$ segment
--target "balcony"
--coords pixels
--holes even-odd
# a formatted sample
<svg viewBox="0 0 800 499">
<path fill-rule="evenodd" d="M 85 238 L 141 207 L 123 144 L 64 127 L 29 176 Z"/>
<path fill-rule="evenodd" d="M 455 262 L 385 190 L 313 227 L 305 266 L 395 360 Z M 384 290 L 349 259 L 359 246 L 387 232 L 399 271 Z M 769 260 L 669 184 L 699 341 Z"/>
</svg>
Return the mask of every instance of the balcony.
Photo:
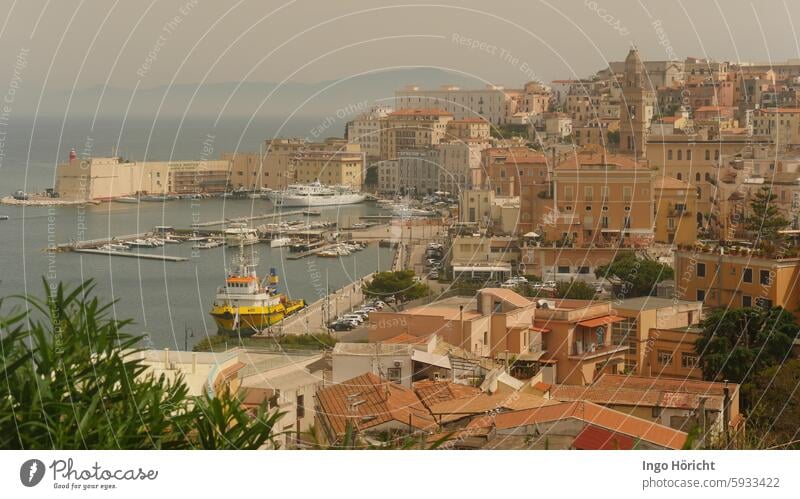
<svg viewBox="0 0 800 499">
<path fill-rule="evenodd" d="M 628 351 L 628 346 L 612 345 L 598 345 L 595 343 L 591 343 L 587 345 L 582 344 L 579 340 L 573 343 L 569 358 L 572 360 L 588 360 L 603 357 L 611 357 L 623 355 Z"/>
</svg>

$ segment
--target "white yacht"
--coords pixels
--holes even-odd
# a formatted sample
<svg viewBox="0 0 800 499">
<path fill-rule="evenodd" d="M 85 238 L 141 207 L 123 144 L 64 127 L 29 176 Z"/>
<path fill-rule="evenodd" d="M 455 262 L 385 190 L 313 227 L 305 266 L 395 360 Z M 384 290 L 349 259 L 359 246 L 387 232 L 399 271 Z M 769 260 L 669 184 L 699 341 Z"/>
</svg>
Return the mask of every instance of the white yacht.
<svg viewBox="0 0 800 499">
<path fill-rule="evenodd" d="M 273 191 L 269 193 L 269 197 L 277 206 L 298 207 L 343 205 L 360 203 L 366 199 L 366 195 L 360 192 L 354 191 L 350 186 L 332 186 L 322 185 L 319 181 L 308 184 L 293 184 L 288 186 L 286 190 L 282 191 Z"/>
<path fill-rule="evenodd" d="M 241 244 L 246 246 L 258 243 L 259 239 L 256 230 L 248 227 L 246 223 L 231 223 L 225 231 L 224 233 L 225 239 L 225 244 L 231 246 L 238 246 Z"/>
</svg>

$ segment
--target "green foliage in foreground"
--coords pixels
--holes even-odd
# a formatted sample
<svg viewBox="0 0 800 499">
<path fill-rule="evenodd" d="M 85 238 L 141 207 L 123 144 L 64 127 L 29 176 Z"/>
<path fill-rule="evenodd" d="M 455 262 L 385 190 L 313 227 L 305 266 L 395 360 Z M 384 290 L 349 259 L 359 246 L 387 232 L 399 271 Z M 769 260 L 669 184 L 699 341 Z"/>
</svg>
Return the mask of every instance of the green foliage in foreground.
<svg viewBox="0 0 800 499">
<path fill-rule="evenodd" d="M 0 449 L 255 449 L 273 442 L 275 422 L 282 416 L 278 413 L 268 413 L 263 406 L 254 414 L 246 411 L 236 396 L 226 392 L 218 393 L 216 398 L 190 396 L 182 378 L 172 381 L 146 373 L 147 369 L 135 355 L 140 338 L 121 331 L 131 322 L 116 320 L 109 312 L 110 304 L 102 304 L 92 296 L 91 281 L 67 291 L 61 284 L 52 292 L 45 282 L 46 300 L 23 297 L 25 309 L 6 310 L 0 303 Z"/>
<path fill-rule="evenodd" d="M 700 357 L 703 374 L 707 380 L 721 381 L 726 379 L 733 383 L 748 384 L 754 375 L 766 369 L 783 363 L 787 358 L 798 330 L 798 326 L 793 315 L 780 307 L 765 310 L 757 307 L 734 309 L 715 309 L 700 323 L 703 331 L 694 348 Z M 748 406 L 750 401 L 744 397 L 743 405 Z"/>
<path fill-rule="evenodd" d="M 372 298 L 383 299 L 392 296 L 403 301 L 412 300 L 426 296 L 429 292 L 429 288 L 425 285 L 414 280 L 415 275 L 412 270 L 405 270 L 401 271 L 393 271 L 376 273 L 371 281 L 363 287 L 364 294 Z"/>
</svg>

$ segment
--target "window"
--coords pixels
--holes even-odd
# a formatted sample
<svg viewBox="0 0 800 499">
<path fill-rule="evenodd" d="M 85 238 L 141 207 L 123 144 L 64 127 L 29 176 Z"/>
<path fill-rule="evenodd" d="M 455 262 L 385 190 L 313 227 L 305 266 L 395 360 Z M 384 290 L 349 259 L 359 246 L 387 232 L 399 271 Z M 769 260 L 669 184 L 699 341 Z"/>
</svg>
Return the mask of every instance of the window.
<svg viewBox="0 0 800 499">
<path fill-rule="evenodd" d="M 488 345 L 488 331 L 485 331 L 483 337 L 483 341 L 484 345 Z"/>
<path fill-rule="evenodd" d="M 766 270 L 760 270 L 759 274 L 760 278 L 759 280 L 761 285 L 770 285 L 771 283 L 771 278 L 770 271 Z"/>
<path fill-rule="evenodd" d="M 572 186 L 565 186 L 564 191 L 565 200 L 570 201 L 572 201 L 573 197 L 573 190 Z"/>
<path fill-rule="evenodd" d="M 744 268 L 743 271 L 742 278 L 743 282 L 748 283 L 752 283 L 752 269 L 750 268 Z"/>
<path fill-rule="evenodd" d="M 297 418 L 303 418 L 305 415 L 304 399 L 304 395 L 298 393 L 297 398 Z"/>
<path fill-rule="evenodd" d="M 570 267 L 568 266 L 558 266 L 557 269 L 557 273 L 562 274 L 566 274 L 570 273 Z"/>
<path fill-rule="evenodd" d="M 669 149 L 667 152 L 667 158 L 668 160 L 672 160 L 673 158 L 673 153 L 672 149 Z"/>
<path fill-rule="evenodd" d="M 585 186 L 584 189 L 584 199 L 589 202 L 593 201 L 593 187 L 591 186 Z"/>
<path fill-rule="evenodd" d="M 696 293 L 696 300 L 699 301 L 704 301 L 705 299 L 705 290 L 697 290 Z"/>
<path fill-rule="evenodd" d="M 579 268 L 578 266 L 577 273 L 580 274 L 588 274 L 590 273 L 590 269 L 589 266 L 580 266 Z"/>
<path fill-rule="evenodd" d="M 397 367 L 387 368 L 387 377 L 389 381 L 400 384 L 401 380 L 401 368 Z"/>
<path fill-rule="evenodd" d="M 748 295 L 743 295 L 742 298 L 742 307 L 752 307 L 752 297 Z"/>
<path fill-rule="evenodd" d="M 630 201 L 631 199 L 632 194 L 632 190 L 630 186 L 624 186 L 623 189 L 623 200 L 626 201 Z"/>
<path fill-rule="evenodd" d="M 686 158 L 687 160 L 691 160 L 692 158 L 692 152 L 691 150 L 687 150 L 686 153 Z"/>
<path fill-rule="evenodd" d="M 696 273 L 697 277 L 705 277 L 706 275 L 706 268 L 704 263 L 698 263 L 696 269 Z"/>
<path fill-rule="evenodd" d="M 637 334 L 638 324 L 636 318 L 628 318 L 611 324 L 611 344 L 619 346 L 623 346 L 627 344 L 629 349 L 628 353 L 636 356 L 638 349 Z"/>
<path fill-rule="evenodd" d="M 706 161 L 710 160 L 710 150 L 706 149 L 705 152 L 705 159 Z"/>
<path fill-rule="evenodd" d="M 696 181 L 699 182 L 701 181 L 701 175 L 698 171 L 695 176 Z"/>
<path fill-rule="evenodd" d="M 757 306 L 764 309 L 768 309 L 772 308 L 773 305 L 772 300 L 767 299 L 762 297 L 758 297 L 755 302 Z"/>
<path fill-rule="evenodd" d="M 664 366 L 668 366 L 672 364 L 673 357 L 673 353 L 668 351 L 659 350 L 657 353 L 657 360 L 659 364 Z"/>
<path fill-rule="evenodd" d="M 683 159 L 682 154 L 682 150 L 678 150 L 677 153 L 677 160 L 681 160 Z"/>
<path fill-rule="evenodd" d="M 697 367 L 699 363 L 699 360 L 697 355 L 684 352 L 681 355 L 681 367 L 685 369 L 691 369 Z"/>
</svg>

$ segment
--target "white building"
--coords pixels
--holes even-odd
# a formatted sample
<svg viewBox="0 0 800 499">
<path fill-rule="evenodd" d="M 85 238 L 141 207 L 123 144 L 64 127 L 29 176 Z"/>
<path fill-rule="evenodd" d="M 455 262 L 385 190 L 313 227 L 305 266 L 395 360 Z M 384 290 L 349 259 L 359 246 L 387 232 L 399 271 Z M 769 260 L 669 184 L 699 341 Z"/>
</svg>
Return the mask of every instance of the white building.
<svg viewBox="0 0 800 499">
<path fill-rule="evenodd" d="M 380 136 L 381 124 L 380 120 L 390 114 L 393 110 L 390 106 L 382 105 L 377 105 L 346 124 L 346 137 L 349 142 L 359 144 L 369 163 L 380 157 Z"/>
<path fill-rule="evenodd" d="M 410 86 L 395 92 L 395 108 L 400 109 L 410 109 L 431 108 L 442 109 L 451 113 L 456 120 L 479 117 L 495 125 L 508 123 L 511 117 L 517 112 L 517 102 L 514 98 L 522 92 L 518 90 L 505 90 L 502 86 L 488 85 L 483 89 L 462 89 L 456 86 L 445 85 L 435 90 L 423 90 L 416 86 Z"/>
</svg>

